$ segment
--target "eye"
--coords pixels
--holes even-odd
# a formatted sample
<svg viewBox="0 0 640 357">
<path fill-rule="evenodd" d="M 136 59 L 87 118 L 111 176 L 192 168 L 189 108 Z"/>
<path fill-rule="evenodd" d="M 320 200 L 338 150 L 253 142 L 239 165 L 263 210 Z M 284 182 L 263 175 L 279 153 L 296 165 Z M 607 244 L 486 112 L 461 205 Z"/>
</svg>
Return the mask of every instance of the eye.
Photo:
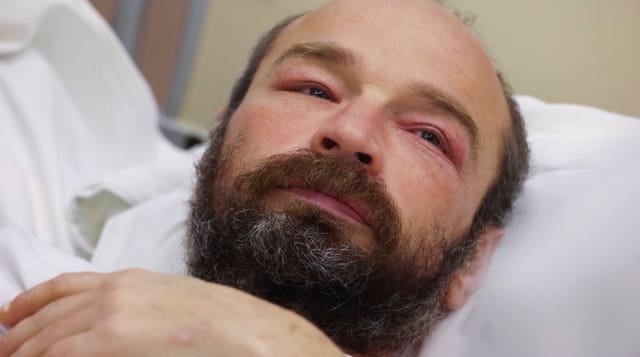
<svg viewBox="0 0 640 357">
<path fill-rule="evenodd" d="M 440 139 L 437 135 L 430 131 L 423 130 L 419 130 L 415 132 L 421 139 L 435 146 L 439 147 L 443 146 Z"/>
<path fill-rule="evenodd" d="M 302 89 L 301 92 L 310 96 L 316 97 L 327 100 L 332 100 L 331 96 L 328 92 L 328 91 L 320 87 L 314 86 L 309 86 Z"/>
</svg>

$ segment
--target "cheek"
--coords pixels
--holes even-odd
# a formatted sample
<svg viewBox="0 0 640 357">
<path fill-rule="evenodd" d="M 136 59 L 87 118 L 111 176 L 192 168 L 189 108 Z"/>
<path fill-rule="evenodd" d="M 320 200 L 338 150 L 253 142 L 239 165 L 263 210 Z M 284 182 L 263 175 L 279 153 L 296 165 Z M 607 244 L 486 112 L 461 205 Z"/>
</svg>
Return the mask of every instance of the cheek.
<svg viewBox="0 0 640 357">
<path fill-rule="evenodd" d="M 466 216 L 465 199 L 460 181 L 452 180 L 450 176 L 434 170 L 430 171 L 418 165 L 389 168 L 390 174 L 386 181 L 392 194 L 395 198 L 402 217 L 403 225 L 412 231 L 432 230 L 436 226 L 446 231 L 456 234 L 466 226 Z"/>
<path fill-rule="evenodd" d="M 311 121 L 302 119 L 297 109 L 275 103 L 270 103 L 266 105 L 254 104 L 241 105 L 230 121 L 225 142 L 225 147 L 234 149 L 234 166 L 243 171 L 252 167 L 262 160 L 276 154 L 292 151 L 302 147 L 307 147 L 314 129 L 309 126 Z"/>
</svg>

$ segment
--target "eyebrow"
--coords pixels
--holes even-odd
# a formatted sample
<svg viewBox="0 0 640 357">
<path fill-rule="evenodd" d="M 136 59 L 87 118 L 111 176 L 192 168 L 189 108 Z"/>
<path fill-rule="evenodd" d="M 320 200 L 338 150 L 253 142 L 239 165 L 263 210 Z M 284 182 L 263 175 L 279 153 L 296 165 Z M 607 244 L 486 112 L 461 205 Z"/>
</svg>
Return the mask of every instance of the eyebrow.
<svg viewBox="0 0 640 357">
<path fill-rule="evenodd" d="M 442 112 L 462 126 L 471 142 L 471 155 L 473 159 L 477 158 L 479 142 L 478 128 L 475 122 L 469 113 L 461 103 L 453 97 L 440 89 L 426 83 L 420 82 L 410 84 L 408 92 L 410 97 L 415 98 Z M 294 58 L 299 58 L 322 62 L 323 63 L 348 68 L 358 66 L 361 62 L 357 55 L 345 48 L 331 42 L 310 42 L 306 43 L 295 44 L 283 53 L 272 65 L 272 69 L 276 67 L 285 61 Z"/>
<path fill-rule="evenodd" d="M 305 43 L 297 44 L 291 47 L 274 62 L 273 67 L 277 66 L 286 60 L 293 58 L 301 58 L 314 60 L 343 67 L 350 67 L 359 63 L 357 56 L 350 51 L 331 42 L 311 42 L 309 43 Z"/>
</svg>

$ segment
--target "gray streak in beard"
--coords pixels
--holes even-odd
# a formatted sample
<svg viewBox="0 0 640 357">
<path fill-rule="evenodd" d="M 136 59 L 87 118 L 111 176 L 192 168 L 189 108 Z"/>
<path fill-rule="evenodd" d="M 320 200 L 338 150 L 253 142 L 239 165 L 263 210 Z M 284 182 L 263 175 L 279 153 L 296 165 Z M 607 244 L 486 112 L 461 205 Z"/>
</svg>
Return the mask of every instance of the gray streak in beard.
<svg viewBox="0 0 640 357">
<path fill-rule="evenodd" d="M 398 217 L 384 192 L 372 187 L 381 188 L 352 165 L 305 151 L 280 155 L 270 158 L 252 172 L 242 176 L 232 187 L 220 187 L 220 176 L 226 171 L 227 160 L 220 156 L 220 146 L 214 146 L 205 154 L 198 168 L 198 181 L 191 203 L 191 214 L 188 222 L 187 261 L 190 272 L 193 276 L 209 281 L 232 286 L 300 313 L 319 327 L 338 344 L 351 351 L 373 355 L 406 350 L 417 340 L 424 337 L 445 312 L 441 303 L 447 280 L 454 269 L 448 263 L 449 248 L 443 243 L 450 241 L 438 227 L 424 233 L 424 237 L 406 237 L 399 229 Z M 313 187 L 328 184 L 330 190 L 359 197 L 375 209 L 373 231 L 378 234 L 376 248 L 370 253 L 361 252 L 349 239 L 340 239 L 345 233 L 339 222 L 325 212 L 309 205 L 293 206 L 280 212 L 264 210 L 261 197 L 290 177 L 297 177 Z M 412 250 L 407 250 L 412 239 L 423 242 Z"/>
</svg>

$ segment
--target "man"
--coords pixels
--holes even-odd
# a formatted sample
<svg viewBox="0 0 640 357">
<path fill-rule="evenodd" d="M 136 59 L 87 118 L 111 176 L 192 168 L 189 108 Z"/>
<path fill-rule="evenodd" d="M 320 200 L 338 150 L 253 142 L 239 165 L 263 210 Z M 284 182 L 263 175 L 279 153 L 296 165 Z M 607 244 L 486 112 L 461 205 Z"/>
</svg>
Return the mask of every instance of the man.
<svg viewBox="0 0 640 357">
<path fill-rule="evenodd" d="M 102 275 L 93 273 L 66 275 L 39 286 L 18 297 L 0 317 L 0 322 L 13 327 L 0 341 L 0 354 L 35 355 L 43 354 L 102 355 L 106 351 L 121 355 L 197 354 L 234 355 L 341 355 L 336 346 L 346 353 L 371 356 L 397 355 L 409 352 L 449 312 L 460 307 L 473 290 L 504 227 L 527 170 L 528 154 L 522 122 L 516 107 L 479 42 L 458 19 L 436 3 L 426 0 L 344 0 L 333 1 L 313 12 L 284 21 L 264 37 L 233 93 L 222 121 L 200 163 L 187 229 L 187 265 L 191 276 L 207 281 L 132 271 Z"/>
</svg>

